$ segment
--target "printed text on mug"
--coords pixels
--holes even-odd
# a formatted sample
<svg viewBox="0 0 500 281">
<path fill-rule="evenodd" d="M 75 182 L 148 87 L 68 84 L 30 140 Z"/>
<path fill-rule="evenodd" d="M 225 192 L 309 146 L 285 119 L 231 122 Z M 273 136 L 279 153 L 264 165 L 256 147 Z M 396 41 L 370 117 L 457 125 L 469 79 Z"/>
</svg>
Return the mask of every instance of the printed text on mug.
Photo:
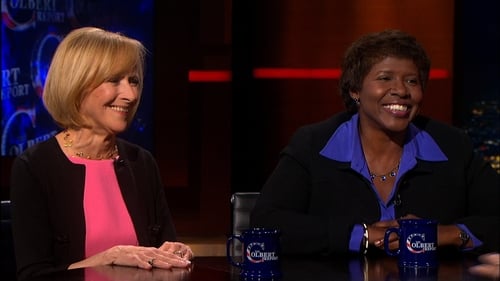
<svg viewBox="0 0 500 281">
<path fill-rule="evenodd" d="M 411 252 L 416 254 L 421 253 L 432 251 L 436 251 L 436 246 L 434 242 L 430 243 L 425 243 L 425 234 L 423 233 L 412 233 L 407 237 L 406 244 L 407 249 Z"/>
<path fill-rule="evenodd" d="M 278 257 L 275 252 L 264 252 L 265 248 L 264 243 L 251 243 L 247 246 L 246 251 L 246 256 L 249 261 L 253 263 L 259 263 L 267 261 L 274 261 L 278 260 Z"/>
</svg>

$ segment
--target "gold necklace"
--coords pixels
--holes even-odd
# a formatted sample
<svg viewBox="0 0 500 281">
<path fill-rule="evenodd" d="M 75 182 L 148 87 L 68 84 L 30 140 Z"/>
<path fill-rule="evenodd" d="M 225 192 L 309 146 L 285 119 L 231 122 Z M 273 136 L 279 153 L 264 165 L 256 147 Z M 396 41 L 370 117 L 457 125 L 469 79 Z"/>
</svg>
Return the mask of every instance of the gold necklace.
<svg viewBox="0 0 500 281">
<path fill-rule="evenodd" d="M 371 172 L 368 173 L 370 173 L 370 177 L 372 181 L 372 183 L 375 178 L 380 178 L 380 181 L 386 181 L 388 177 L 394 177 L 396 176 L 399 169 L 400 161 L 398 161 L 397 165 L 391 170 L 387 173 L 380 175 L 375 174 Z"/>
<path fill-rule="evenodd" d="M 118 155 L 118 149 L 116 144 L 115 144 L 113 149 L 104 156 L 100 154 L 96 154 L 96 156 L 94 157 L 81 151 L 75 151 L 72 146 L 73 145 L 73 141 L 74 140 L 70 139 L 69 140 L 70 134 L 67 130 L 65 130 L 63 139 L 64 141 L 63 146 L 72 150 L 73 151 L 75 156 L 82 158 L 96 160 L 109 159 L 116 158 Z"/>
</svg>

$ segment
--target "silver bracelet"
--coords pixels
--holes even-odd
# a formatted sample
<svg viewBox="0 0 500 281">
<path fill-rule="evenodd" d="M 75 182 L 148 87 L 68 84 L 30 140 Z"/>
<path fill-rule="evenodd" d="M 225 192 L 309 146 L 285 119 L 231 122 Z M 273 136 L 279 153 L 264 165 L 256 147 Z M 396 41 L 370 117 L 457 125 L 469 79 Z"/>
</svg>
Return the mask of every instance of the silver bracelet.
<svg viewBox="0 0 500 281">
<path fill-rule="evenodd" d="M 366 223 L 362 223 L 363 231 L 363 237 L 362 241 L 363 247 L 362 251 L 363 255 L 366 255 L 368 251 L 369 244 L 368 227 Z"/>
</svg>

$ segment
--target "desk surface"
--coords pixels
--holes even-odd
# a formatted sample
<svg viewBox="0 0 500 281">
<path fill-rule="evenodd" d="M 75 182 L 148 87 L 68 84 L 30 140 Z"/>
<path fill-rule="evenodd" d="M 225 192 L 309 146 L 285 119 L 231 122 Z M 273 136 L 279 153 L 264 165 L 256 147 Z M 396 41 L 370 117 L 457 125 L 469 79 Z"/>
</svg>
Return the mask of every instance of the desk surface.
<svg viewBox="0 0 500 281">
<path fill-rule="evenodd" d="M 474 259 L 462 258 L 441 261 L 437 269 L 429 273 L 423 273 L 418 277 L 413 276 L 406 278 L 402 271 L 397 265 L 397 261 L 393 258 L 361 259 L 326 259 L 318 260 L 291 258 L 281 258 L 281 267 L 283 274 L 281 281 L 314 281 L 318 280 L 377 281 L 394 281 L 398 280 L 417 281 L 457 281 L 461 280 L 474 281 L 493 280 L 484 277 L 474 276 L 469 273 L 467 269 L 476 263 Z M 34 281 L 59 281 L 145 281 L 149 280 L 160 281 L 213 281 L 240 280 L 238 269 L 229 265 L 225 257 L 196 257 L 190 269 L 182 269 L 164 270 L 158 269 L 146 270 L 128 267 L 114 266 L 108 266 L 68 271 L 55 275 L 34 279 Z"/>
</svg>

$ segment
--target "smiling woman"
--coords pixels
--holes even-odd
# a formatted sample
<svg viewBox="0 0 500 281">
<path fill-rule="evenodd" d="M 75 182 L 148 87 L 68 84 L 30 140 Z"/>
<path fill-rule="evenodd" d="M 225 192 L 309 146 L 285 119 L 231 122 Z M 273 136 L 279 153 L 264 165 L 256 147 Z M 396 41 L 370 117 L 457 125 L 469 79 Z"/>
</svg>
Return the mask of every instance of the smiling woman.
<svg viewBox="0 0 500 281">
<path fill-rule="evenodd" d="M 116 136 L 128 128 L 138 108 L 144 81 L 144 63 L 146 50 L 142 43 L 125 35 L 91 27 L 85 27 L 71 31 L 57 47 L 46 80 L 43 99 L 47 110 L 61 129 L 56 135 L 29 148 L 14 160 L 11 177 L 12 224 L 18 279 L 22 280 L 55 271 L 101 265 L 117 265 L 138 267 L 143 269 L 182 267 L 188 267 L 194 254 L 188 245 L 176 241 L 176 234 L 155 159 L 150 152 Z"/>
<path fill-rule="evenodd" d="M 251 225 L 255 227 L 270 227 L 282 229 L 281 248 L 284 254 L 328 255 L 339 256 L 347 253 L 385 255 L 383 239 L 387 229 L 398 226 L 399 218 L 430 219 L 438 221 L 439 251 L 452 253 L 465 250 L 479 253 L 497 250 L 499 233 L 498 175 L 482 158 L 474 154 L 469 137 L 461 130 L 419 114 L 430 73 L 430 60 L 420 43 L 411 35 L 398 30 L 385 30 L 380 32 L 367 34 L 354 41 L 345 53 L 339 85 L 346 111 L 338 113 L 323 121 L 299 128 L 281 153 L 279 163 L 264 184 L 251 216 Z M 387 245 L 392 251 L 400 246 L 395 236 Z"/>
<path fill-rule="evenodd" d="M 119 83 L 123 78 L 127 83 L 126 75 L 133 74 L 131 85 L 135 86 L 137 96 L 134 100 L 140 98 L 143 85 L 144 62 L 146 50 L 140 42 L 134 39 L 126 37 L 116 33 L 107 32 L 94 28 L 82 28 L 71 31 L 59 45 L 53 57 L 46 80 L 43 98 L 45 106 L 57 124 L 62 128 L 81 127 L 85 124 L 80 112 L 81 104 L 90 91 L 109 83 Z M 130 112 L 133 117 L 137 109 L 138 103 L 134 102 Z"/>
</svg>

